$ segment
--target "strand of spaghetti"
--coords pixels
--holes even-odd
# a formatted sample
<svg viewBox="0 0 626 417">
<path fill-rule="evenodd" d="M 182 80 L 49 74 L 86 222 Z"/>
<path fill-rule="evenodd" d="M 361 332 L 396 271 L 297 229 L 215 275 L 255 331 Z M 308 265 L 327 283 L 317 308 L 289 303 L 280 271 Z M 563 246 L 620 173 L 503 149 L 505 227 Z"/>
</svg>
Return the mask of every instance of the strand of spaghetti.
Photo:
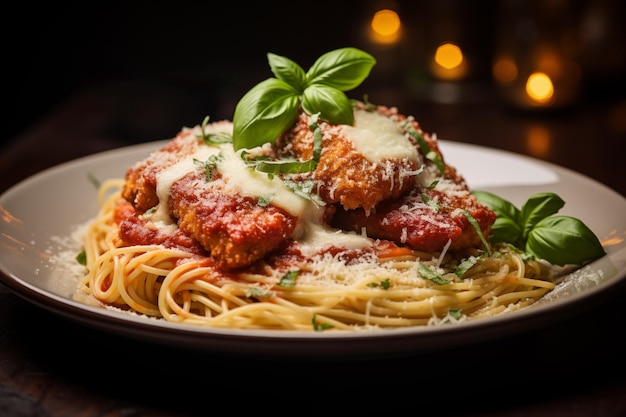
<svg viewBox="0 0 626 417">
<path fill-rule="evenodd" d="M 228 303 L 235 305 L 242 305 L 247 303 L 242 298 L 228 291 L 228 287 L 223 288 L 209 282 L 209 278 L 214 272 L 209 268 L 198 268 L 196 264 L 192 263 L 187 263 L 179 266 L 169 273 L 163 282 L 161 288 L 159 295 L 159 306 L 162 314 L 165 318 L 176 321 L 195 315 L 190 310 L 190 302 L 189 291 L 197 290 L 212 294 L 219 299 L 222 303 L 213 305 L 214 310 L 218 313 L 228 309 Z"/>
<path fill-rule="evenodd" d="M 516 266 L 517 272 L 517 278 L 520 279 L 524 277 L 526 271 L 525 264 L 522 258 L 518 255 L 514 253 L 510 255 L 510 258 Z"/>
<path fill-rule="evenodd" d="M 522 299 L 516 302 L 508 304 L 499 304 L 494 298 L 494 302 L 486 305 L 481 309 L 477 310 L 472 314 L 472 318 L 479 318 L 490 317 L 507 312 L 517 310 L 529 306 L 536 301 L 533 299 Z"/>
<path fill-rule="evenodd" d="M 515 277 L 517 283 L 521 286 L 535 287 L 539 287 L 547 289 L 552 289 L 556 286 L 554 282 L 547 281 L 539 279 L 520 277 Z"/>
<path fill-rule="evenodd" d="M 98 189 L 97 199 L 99 207 L 105 207 L 110 204 L 114 202 L 118 199 L 119 191 L 124 185 L 124 180 L 120 178 L 110 178 L 101 183 Z"/>
<path fill-rule="evenodd" d="M 238 328 L 254 328 L 298 330 L 307 330 L 309 331 L 313 329 L 312 322 L 313 313 L 303 307 L 291 305 L 285 306 L 277 303 L 267 302 L 258 302 L 240 306 L 235 309 L 231 309 L 211 318 L 201 318 L 197 316 L 190 316 L 180 321 L 187 324 L 206 325 L 219 327 Z M 325 324 L 329 324 L 335 327 L 346 330 L 350 328 L 346 324 L 324 317 L 319 317 Z"/>
<path fill-rule="evenodd" d="M 381 314 L 373 309 L 369 309 L 365 308 L 361 310 L 341 309 L 336 309 L 319 312 L 328 317 L 333 317 L 336 319 L 340 319 L 345 322 L 359 325 L 363 325 L 387 327 L 398 327 L 419 324 L 425 324 L 427 320 L 420 317 L 412 317 L 408 315 L 400 315 L 397 311 L 390 315 Z M 431 314 L 426 314 L 423 318 L 429 318 Z"/>
<path fill-rule="evenodd" d="M 540 297 L 545 294 L 548 290 L 544 288 L 540 288 L 531 290 L 523 291 L 518 291 L 506 293 L 501 295 L 497 297 L 497 303 L 501 305 L 509 304 L 520 300 L 533 299 Z"/>
<path fill-rule="evenodd" d="M 88 264 L 88 270 L 89 284 L 92 290 L 92 294 L 98 299 L 106 303 L 120 304 L 124 302 L 120 295 L 120 286 L 125 286 L 125 265 L 132 259 L 135 254 L 160 249 L 158 245 L 150 246 L 132 246 L 117 248 L 111 248 L 95 259 L 92 264 Z"/>
<path fill-rule="evenodd" d="M 347 291 L 343 289 L 337 292 L 336 297 L 339 298 L 343 293 L 343 299 L 341 303 L 334 303 L 333 309 L 328 311 L 338 312 L 345 317 L 349 315 L 342 311 L 352 311 L 355 317 L 363 312 L 368 311 L 370 316 L 378 316 L 397 315 L 408 316 L 412 314 L 419 315 L 426 317 L 430 316 L 429 300 L 432 295 L 430 291 L 422 297 L 422 301 L 411 302 L 407 300 L 406 294 L 397 295 L 398 302 L 394 303 L 388 300 L 389 295 L 395 293 L 396 291 L 381 290 L 377 291 L 369 291 L 378 295 L 367 294 L 363 294 L 358 299 L 352 296 L 352 291 Z M 421 303 L 421 311 L 415 312 L 410 309 Z M 317 303 L 319 307 L 329 308 L 328 303 Z M 293 300 L 290 293 L 283 297 Z M 297 300 L 298 305 L 303 303 L 299 300 Z M 442 302 L 445 304 L 449 303 L 449 300 Z M 323 299 L 328 296 L 325 292 Z M 362 319 L 354 319 L 360 321 L 366 321 Z M 387 308 L 380 308 L 381 305 Z M 346 292 L 350 296 L 345 296 Z"/>
<path fill-rule="evenodd" d="M 111 253 L 104 253 L 95 260 L 93 264 L 88 264 L 88 272 L 87 277 L 93 296 L 104 303 L 108 303 L 112 304 L 117 303 L 118 299 L 117 281 L 115 280 L 116 268 L 116 264 L 119 264 Z"/>
<path fill-rule="evenodd" d="M 123 266 L 120 276 L 122 280 L 117 286 L 120 296 L 126 305 L 139 312 L 147 315 L 156 316 L 160 315 L 158 304 L 155 297 L 158 292 L 154 285 L 158 276 L 166 276 L 178 259 L 189 257 L 190 254 L 175 250 L 163 248 L 147 250 L 145 253 L 140 253 L 128 259 L 128 262 Z"/>
<path fill-rule="evenodd" d="M 349 330 L 351 327 L 345 323 L 334 319 L 324 314 L 308 308 L 290 303 L 286 300 L 279 298 L 271 300 L 274 302 L 263 302 L 247 305 L 239 309 L 230 311 L 223 314 L 220 318 L 230 323 L 233 318 L 245 316 L 259 320 L 259 315 L 263 318 L 262 322 L 265 326 L 272 324 L 273 327 L 281 323 L 289 328 L 310 331 L 314 329 L 312 322 L 314 314 L 318 323 L 322 323 L 333 326 L 334 329 L 343 330 Z"/>
<path fill-rule="evenodd" d="M 198 294 L 194 292 L 194 296 L 200 301 L 203 301 L 206 307 L 216 314 L 221 314 L 235 308 L 252 303 L 254 301 L 245 297 L 245 290 L 238 288 L 240 285 L 233 283 L 223 283 L 219 286 L 201 280 L 195 282 L 200 291 L 204 290 L 206 294 L 211 298 L 204 297 L 200 298 Z"/>
</svg>

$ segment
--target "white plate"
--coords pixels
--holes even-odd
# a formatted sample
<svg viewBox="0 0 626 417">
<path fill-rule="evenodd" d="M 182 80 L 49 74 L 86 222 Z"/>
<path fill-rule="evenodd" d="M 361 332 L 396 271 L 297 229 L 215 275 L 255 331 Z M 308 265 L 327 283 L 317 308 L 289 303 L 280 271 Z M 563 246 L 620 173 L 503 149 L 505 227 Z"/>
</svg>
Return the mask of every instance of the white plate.
<svg viewBox="0 0 626 417">
<path fill-rule="evenodd" d="M 181 325 L 80 303 L 71 299 L 78 281 L 66 267 L 56 261 L 58 253 L 67 250 L 68 236 L 78 227 L 96 214 L 96 189 L 89 179 L 90 174 L 100 180 L 112 177 L 122 177 L 128 167 L 165 143 L 160 141 L 108 151 L 86 157 L 51 168 L 22 181 L 0 196 L 0 279 L 15 293 L 38 306 L 95 328 L 152 342 L 213 351 L 262 354 L 297 357 L 325 356 L 346 357 L 415 353 L 514 333 L 561 319 L 591 296 L 606 290 L 626 276 L 626 199 L 603 185 L 570 170 L 530 158 L 507 152 L 448 141 L 441 141 L 441 148 L 448 163 L 455 166 L 473 188 L 494 192 L 519 206 L 533 193 L 551 191 L 560 195 L 567 203 L 560 213 L 578 217 L 592 229 L 604 244 L 608 255 L 567 276 L 561 284 L 543 300 L 528 308 L 496 317 L 436 327 L 423 327 L 350 333 L 265 331 L 218 329 Z"/>
</svg>

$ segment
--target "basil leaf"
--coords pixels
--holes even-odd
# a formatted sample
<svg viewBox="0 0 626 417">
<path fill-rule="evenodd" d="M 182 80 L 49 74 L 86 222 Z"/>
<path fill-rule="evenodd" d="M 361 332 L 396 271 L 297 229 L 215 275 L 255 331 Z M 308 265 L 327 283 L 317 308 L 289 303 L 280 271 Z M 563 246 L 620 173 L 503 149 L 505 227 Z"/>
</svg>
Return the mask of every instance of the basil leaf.
<svg viewBox="0 0 626 417">
<path fill-rule="evenodd" d="M 314 330 L 317 331 L 321 331 L 333 328 L 334 326 L 328 323 L 318 322 L 317 319 L 315 312 L 312 317 L 312 325 Z"/>
<path fill-rule="evenodd" d="M 280 287 L 289 288 L 291 288 L 295 286 L 296 282 L 299 272 L 299 270 L 290 270 L 281 277 L 277 285 Z"/>
<path fill-rule="evenodd" d="M 465 210 L 462 210 L 462 214 L 464 215 L 479 237 L 485 249 L 490 257 L 492 253 L 489 243 L 483 234 L 480 226 L 478 222 L 471 214 L 471 213 Z"/>
<path fill-rule="evenodd" d="M 518 208 L 507 200 L 490 192 L 478 190 L 474 190 L 470 193 L 475 196 L 481 203 L 486 205 L 494 211 L 498 215 L 502 215 L 516 221 L 520 220 L 520 213 Z"/>
<path fill-rule="evenodd" d="M 271 69 L 276 77 L 268 79 L 258 84 L 245 94 L 236 106 L 233 118 L 233 145 L 235 150 L 254 147 L 274 142 L 276 138 L 295 123 L 300 106 L 310 115 L 318 112 L 321 119 L 337 124 L 353 124 L 353 111 L 351 103 L 343 93 L 358 86 L 369 74 L 376 61 L 372 56 L 356 48 L 345 48 L 331 51 L 319 57 L 306 74 L 298 64 L 287 58 L 269 52 L 267 56 Z"/>
<path fill-rule="evenodd" d="M 242 148 L 252 148 L 268 142 L 274 142 L 276 138 L 291 126 L 297 118 L 299 107 L 299 100 L 298 93 L 288 84 L 281 80 L 274 78 L 269 78 L 255 86 L 244 95 L 235 108 L 233 126 L 233 146 L 236 151 Z"/>
<path fill-rule="evenodd" d="M 418 265 L 418 274 L 423 278 L 431 281 L 439 285 L 449 284 L 451 282 L 446 279 L 440 274 L 432 270 L 432 269 L 420 262 Z"/>
<path fill-rule="evenodd" d="M 492 243 L 504 242 L 513 244 L 522 250 L 523 246 L 523 231 L 521 225 L 521 214 L 518 208 L 510 202 L 494 194 L 484 191 L 475 190 L 470 193 L 476 197 L 478 201 L 487 206 L 496 213 L 496 219 L 492 227 L 491 236 Z"/>
<path fill-rule="evenodd" d="M 521 207 L 521 215 L 520 219 L 523 225 L 524 230 L 523 231 L 524 236 L 527 236 L 528 234 L 538 222 L 547 217 L 557 213 L 565 204 L 564 200 L 554 193 L 547 192 L 545 193 L 538 193 L 531 196 Z"/>
<path fill-rule="evenodd" d="M 491 229 L 490 239 L 492 243 L 511 243 L 519 249 L 523 249 L 524 245 L 523 238 L 523 232 L 519 224 L 512 219 L 507 217 L 498 215 Z"/>
<path fill-rule="evenodd" d="M 348 91 L 354 89 L 364 81 L 369 75 L 372 68 L 376 63 L 375 58 L 369 54 L 361 50 L 350 47 L 333 50 L 326 53 L 319 57 L 311 67 L 306 74 L 309 85 L 316 84 L 323 84 L 337 89 L 341 91 Z"/>
<path fill-rule="evenodd" d="M 304 162 L 298 161 L 258 161 L 255 166 L 255 169 L 260 172 L 271 174 L 299 174 L 314 171 L 317 166 L 317 161 L 310 159 Z"/>
<path fill-rule="evenodd" d="M 87 262 L 86 258 L 86 254 L 85 250 L 82 250 L 75 258 L 77 262 L 81 265 L 86 266 Z"/>
<path fill-rule="evenodd" d="M 347 124 L 352 125 L 354 121 L 354 115 L 350 101 L 344 93 L 338 89 L 320 84 L 311 86 L 306 89 L 302 97 L 302 107 L 306 113 L 311 114 L 319 113 L 319 118 L 333 124 Z"/>
<path fill-rule="evenodd" d="M 561 266 L 568 264 L 581 265 L 605 255 L 605 251 L 595 234 L 580 220 L 569 216 L 551 216 L 545 218 L 536 224 L 534 228 L 529 232 L 526 244 L 526 251 L 536 257 Z"/>
<path fill-rule="evenodd" d="M 553 264 L 562 266 L 568 264 L 580 265 L 603 256 L 605 252 L 600 242 L 593 232 L 580 220 L 572 217 L 554 215 L 566 204 L 559 196 L 553 193 L 538 193 L 531 196 L 522 207 L 521 211 L 509 202 L 493 194 L 483 191 L 473 190 L 472 194 L 481 202 L 491 208 L 497 215 L 496 220 L 492 228 L 492 234 L 491 238 L 493 243 L 502 242 L 511 244 L 523 251 L 537 258 L 543 259 Z"/>
<path fill-rule="evenodd" d="M 288 58 L 271 53 L 268 53 L 267 56 L 270 67 L 275 76 L 279 79 L 285 82 L 300 93 L 305 89 L 307 84 L 306 75 L 301 66 Z"/>
<path fill-rule="evenodd" d="M 462 262 L 456 267 L 454 272 L 457 277 L 462 278 L 464 274 L 477 263 L 480 258 L 475 256 L 470 256 Z"/>
</svg>

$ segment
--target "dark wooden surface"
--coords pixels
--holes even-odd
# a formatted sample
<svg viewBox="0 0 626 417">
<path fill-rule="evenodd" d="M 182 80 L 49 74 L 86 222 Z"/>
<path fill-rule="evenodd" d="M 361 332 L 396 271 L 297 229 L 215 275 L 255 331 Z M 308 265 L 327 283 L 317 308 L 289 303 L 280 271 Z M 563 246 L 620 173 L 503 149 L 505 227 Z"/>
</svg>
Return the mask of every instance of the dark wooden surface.
<svg viewBox="0 0 626 417">
<path fill-rule="evenodd" d="M 291 360 L 210 353 L 160 345 L 109 334 L 58 316 L 27 302 L 0 285 L 0 415 L 85 417 L 90 416 L 205 416 L 220 410 L 227 413 L 288 413 L 337 411 L 359 413 L 368 411 L 386 413 L 400 411 L 437 416 L 536 416 L 613 417 L 626 415 L 626 370 L 623 311 L 626 293 L 623 284 L 545 325 L 508 336 L 454 346 L 438 351 L 398 357 L 348 360 Z M 437 133 L 439 137 L 527 154 L 579 171 L 626 196 L 623 147 L 626 142 L 626 102 L 619 98 L 603 102 L 582 102 L 564 112 L 536 114 L 508 108 L 492 97 L 453 104 L 437 104 L 418 100 L 405 92 L 383 91 L 371 93 L 374 101 L 396 104 L 406 113 L 414 114 L 426 130 Z M 125 145 L 173 136 L 179 127 L 200 121 L 203 105 L 158 83 L 110 83 L 77 92 L 3 146 L 0 158 L 0 191 L 43 169 L 80 156 Z"/>
</svg>

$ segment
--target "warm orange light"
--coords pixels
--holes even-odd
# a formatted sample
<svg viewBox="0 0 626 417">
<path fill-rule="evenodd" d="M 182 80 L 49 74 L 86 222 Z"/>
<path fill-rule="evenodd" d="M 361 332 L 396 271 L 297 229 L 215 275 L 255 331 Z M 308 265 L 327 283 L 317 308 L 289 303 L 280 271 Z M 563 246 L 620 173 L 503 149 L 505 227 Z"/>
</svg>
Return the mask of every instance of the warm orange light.
<svg viewBox="0 0 626 417">
<path fill-rule="evenodd" d="M 525 90 L 530 98 L 540 103 L 545 103 L 550 101 L 554 94 L 554 87 L 551 79 L 545 73 L 535 72 L 530 75 L 526 83 Z"/>
<path fill-rule="evenodd" d="M 398 14 L 394 11 L 389 9 L 383 9 L 376 12 L 372 18 L 370 26 L 371 32 L 370 34 L 373 41 L 383 44 L 395 43 L 399 38 L 402 24 Z"/>
<path fill-rule="evenodd" d="M 468 68 L 467 60 L 466 60 L 460 47 L 452 43 L 448 42 L 440 45 L 436 50 L 432 60 L 429 65 L 433 75 L 440 80 L 452 81 L 461 79 L 467 74 Z"/>
<path fill-rule="evenodd" d="M 612 105 L 608 113 L 609 122 L 609 126 L 617 133 L 622 134 L 626 134 L 626 100 L 623 100 Z"/>
<path fill-rule="evenodd" d="M 457 45 L 450 43 L 446 43 L 439 46 L 436 50 L 434 59 L 437 64 L 446 69 L 452 69 L 458 67 L 462 64 L 463 60 L 463 54 L 461 50 Z"/>
<path fill-rule="evenodd" d="M 544 158 L 548 156 L 550 152 L 552 141 L 550 133 L 544 126 L 531 126 L 527 132 L 526 141 L 527 149 L 530 155 L 540 158 Z"/>
<path fill-rule="evenodd" d="M 387 9 L 382 9 L 384 10 L 377 11 L 372 19 L 371 26 L 374 31 L 380 35 L 385 36 L 389 36 L 399 31 L 401 25 L 399 16 L 395 11 Z"/>
<path fill-rule="evenodd" d="M 517 66 L 515 62 L 511 57 L 504 56 L 497 59 L 493 65 L 492 72 L 494 79 L 498 82 L 502 84 L 507 84 L 511 83 L 517 79 L 518 74 L 518 70 Z"/>
</svg>

